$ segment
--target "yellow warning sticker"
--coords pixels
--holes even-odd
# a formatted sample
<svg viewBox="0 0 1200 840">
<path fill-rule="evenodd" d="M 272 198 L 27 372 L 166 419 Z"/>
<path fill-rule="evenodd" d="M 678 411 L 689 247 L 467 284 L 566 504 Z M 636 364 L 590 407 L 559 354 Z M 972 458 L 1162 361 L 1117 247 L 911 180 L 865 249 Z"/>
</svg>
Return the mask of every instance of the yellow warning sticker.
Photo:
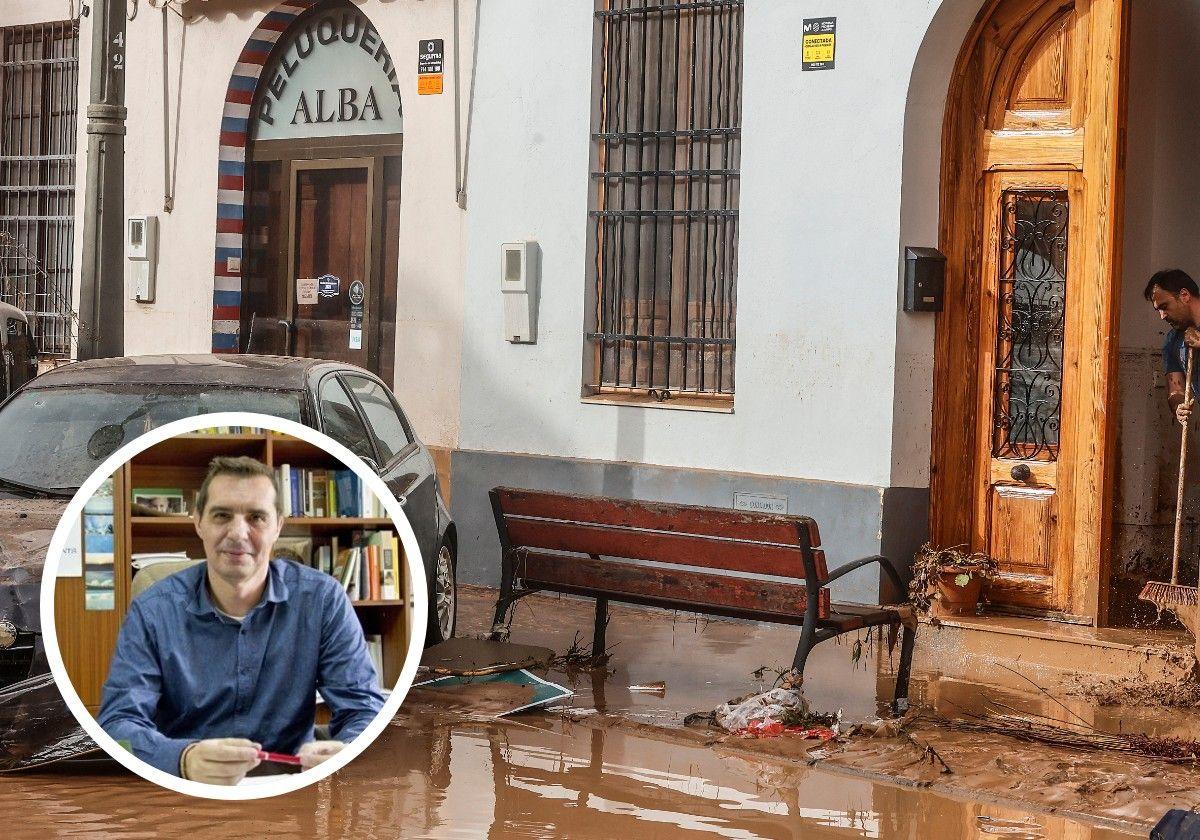
<svg viewBox="0 0 1200 840">
<path fill-rule="evenodd" d="M 835 52 L 835 35 L 807 35 L 803 37 L 803 61 L 807 63 L 833 61 Z"/>
<path fill-rule="evenodd" d="M 417 91 L 419 95 L 443 94 L 443 74 L 439 73 L 418 75 L 417 79 L 418 83 Z"/>
<path fill-rule="evenodd" d="M 835 66 L 835 54 L 837 23 L 834 17 L 804 19 L 802 33 L 802 70 L 832 70 Z"/>
</svg>

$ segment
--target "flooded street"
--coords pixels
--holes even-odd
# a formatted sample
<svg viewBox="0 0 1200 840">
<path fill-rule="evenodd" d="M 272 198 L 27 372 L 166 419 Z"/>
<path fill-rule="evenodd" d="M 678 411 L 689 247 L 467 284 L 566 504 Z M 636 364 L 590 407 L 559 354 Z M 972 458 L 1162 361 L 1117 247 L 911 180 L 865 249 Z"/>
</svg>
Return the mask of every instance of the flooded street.
<svg viewBox="0 0 1200 840">
<path fill-rule="evenodd" d="M 564 723 L 544 714 L 507 724 L 436 724 L 431 717 L 416 714 L 393 726 L 348 769 L 310 788 L 282 797 L 245 804 L 190 800 L 134 778 L 114 763 L 9 776 L 0 781 L 0 812 L 20 820 L 5 830 L 7 837 L 142 838 L 191 834 L 224 838 L 266 834 L 291 837 L 569 838 L 892 838 L 907 840 L 1002 837 L 1103 840 L 1140 835 L 1084 825 L 1068 819 L 959 800 L 919 789 L 906 788 L 687 745 L 671 744 L 627 733 Z"/>
<path fill-rule="evenodd" d="M 1007 739 L 918 725 L 910 731 L 918 740 L 855 737 L 842 746 L 787 738 L 748 741 L 682 724 L 685 717 L 757 688 L 760 667 L 767 686 L 793 653 L 797 631 L 791 628 L 683 618 L 667 613 L 614 606 L 609 630 L 613 656 L 608 672 L 550 672 L 546 677 L 577 692 L 558 708 L 495 720 L 492 715 L 515 699 L 484 691 L 414 689 L 391 727 L 363 755 L 337 775 L 292 795 L 247 804 L 190 800 L 141 781 L 108 761 L 0 776 L 0 813 L 21 815 L 5 836 L 137 838 L 163 836 L 241 837 L 257 834 L 303 837 L 676 838 L 1061 838 L 1075 840 L 1142 837 L 1168 807 L 1196 805 L 1192 770 L 1185 767 L 1057 750 Z M 871 647 L 855 662 L 851 643 L 821 645 L 812 657 L 805 693 L 816 710 L 842 710 L 846 721 L 871 719 L 891 693 L 887 652 Z M 513 626 L 513 640 L 566 651 L 591 612 L 582 602 L 536 597 L 523 601 Z M 917 695 L 946 716 L 996 703 L 1032 714 L 1049 714 L 1057 707 L 1045 698 L 943 680 L 918 674 Z M 464 588 L 460 620 L 466 634 L 486 630 L 494 593 Z M 1149 714 L 1145 723 L 1173 729 L 1190 716 L 1176 710 Z M 924 756 L 918 744 L 932 744 L 955 770 L 948 776 Z M 1117 710 L 1092 708 L 1097 723 L 1119 725 L 1132 719 Z M 663 683 L 652 691 L 630 690 L 633 685 Z M 1086 713 L 1088 704 L 1072 698 L 1070 706 Z"/>
</svg>

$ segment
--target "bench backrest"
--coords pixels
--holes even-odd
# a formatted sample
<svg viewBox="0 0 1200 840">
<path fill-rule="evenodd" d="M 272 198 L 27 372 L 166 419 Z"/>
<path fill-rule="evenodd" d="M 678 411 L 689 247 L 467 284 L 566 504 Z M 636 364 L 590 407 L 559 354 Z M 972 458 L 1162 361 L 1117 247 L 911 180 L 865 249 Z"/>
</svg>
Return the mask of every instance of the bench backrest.
<svg viewBox="0 0 1200 840">
<path fill-rule="evenodd" d="M 828 574 L 816 522 L 808 517 L 774 515 L 672 503 L 633 501 L 500 487 L 491 490 L 492 507 L 505 550 L 516 548 L 557 551 L 685 565 L 718 570 L 805 580 L 804 553 L 810 556 L 819 581 L 824 581 Z"/>
</svg>

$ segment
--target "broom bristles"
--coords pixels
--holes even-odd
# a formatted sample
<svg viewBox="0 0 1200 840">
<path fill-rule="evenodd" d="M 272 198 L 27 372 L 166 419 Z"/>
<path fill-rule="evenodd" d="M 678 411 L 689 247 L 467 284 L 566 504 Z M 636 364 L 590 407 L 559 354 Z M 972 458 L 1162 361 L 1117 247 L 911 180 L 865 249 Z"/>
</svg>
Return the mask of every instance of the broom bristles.
<svg viewBox="0 0 1200 840">
<path fill-rule="evenodd" d="M 1194 606 L 1198 604 L 1198 588 L 1175 584 L 1151 581 L 1146 583 L 1139 596 L 1139 600 L 1147 601 L 1160 606 Z"/>
</svg>

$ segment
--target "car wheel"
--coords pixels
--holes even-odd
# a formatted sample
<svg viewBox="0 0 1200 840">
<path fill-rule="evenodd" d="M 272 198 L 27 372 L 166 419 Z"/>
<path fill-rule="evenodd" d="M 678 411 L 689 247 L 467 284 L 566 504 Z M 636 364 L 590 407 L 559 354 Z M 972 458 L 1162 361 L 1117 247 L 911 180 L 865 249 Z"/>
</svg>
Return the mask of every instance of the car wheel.
<svg viewBox="0 0 1200 840">
<path fill-rule="evenodd" d="M 440 547 L 436 558 L 430 595 L 426 646 L 433 645 L 453 637 L 455 630 L 457 615 L 457 603 L 456 561 L 452 547 L 444 542 Z"/>
</svg>

